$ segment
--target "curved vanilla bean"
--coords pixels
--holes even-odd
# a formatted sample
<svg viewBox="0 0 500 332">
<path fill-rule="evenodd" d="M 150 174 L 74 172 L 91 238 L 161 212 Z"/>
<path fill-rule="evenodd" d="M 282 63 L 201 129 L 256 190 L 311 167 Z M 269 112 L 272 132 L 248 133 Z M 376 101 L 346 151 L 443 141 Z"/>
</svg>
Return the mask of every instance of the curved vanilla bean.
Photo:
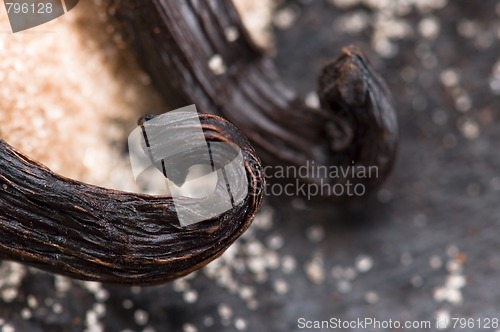
<svg viewBox="0 0 500 332">
<path fill-rule="evenodd" d="M 209 1 L 193 0 L 149 0 L 145 1 L 125 0 L 110 0 L 110 13 L 118 18 L 117 22 L 135 51 L 138 59 L 168 103 L 174 108 L 192 103 L 196 104 L 199 111 L 223 116 L 237 126 L 249 138 L 266 165 L 307 167 L 311 170 L 303 180 L 312 183 L 344 184 L 349 181 L 362 184 L 368 189 L 377 187 L 388 175 L 392 166 L 397 145 L 398 125 L 390 95 L 383 81 L 371 66 L 361 51 L 354 47 L 345 48 L 339 58 L 324 68 L 319 80 L 318 92 L 322 106 L 321 110 L 310 108 L 282 83 L 271 60 L 264 55 L 251 41 L 237 13 L 230 0 L 213 0 Z M 340 178 L 315 174 L 313 167 L 332 165 L 345 168 L 354 166 L 375 167 L 377 176 L 362 177 L 347 175 Z M 347 198 L 332 194 L 333 198 Z"/>
<path fill-rule="evenodd" d="M 65 178 L 54 173 L 42 165 L 31 160 L 0 139 L 0 259 L 13 260 L 49 271 L 81 279 L 118 283 L 148 285 L 166 282 L 182 276 L 203 266 L 218 256 L 247 229 L 262 201 L 263 176 L 259 160 L 245 137 L 231 123 L 212 115 L 199 115 L 206 142 L 222 142 L 241 148 L 248 184 L 248 193 L 242 202 L 220 216 L 183 227 L 179 226 L 172 198 L 128 193 L 93 186 Z M 177 198 L 186 206 L 197 202 L 195 198 Z M 180 137 L 178 144 L 189 138 Z"/>
</svg>

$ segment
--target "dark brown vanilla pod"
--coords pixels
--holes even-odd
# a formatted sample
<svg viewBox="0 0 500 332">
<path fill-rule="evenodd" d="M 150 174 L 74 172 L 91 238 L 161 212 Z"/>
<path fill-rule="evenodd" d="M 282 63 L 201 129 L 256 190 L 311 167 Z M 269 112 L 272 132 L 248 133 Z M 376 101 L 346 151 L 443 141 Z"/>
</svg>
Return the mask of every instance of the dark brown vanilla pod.
<svg viewBox="0 0 500 332">
<path fill-rule="evenodd" d="M 318 93 L 322 107 L 317 109 L 306 106 L 281 80 L 271 60 L 253 44 L 230 0 L 197 1 L 159 0 L 136 1 L 132 0 L 108 0 L 112 14 L 143 68 L 149 73 L 156 87 L 173 108 L 194 103 L 200 112 L 221 115 L 239 128 L 249 138 L 265 165 L 273 166 L 288 166 L 307 169 L 306 175 L 300 176 L 303 182 L 319 185 L 326 184 L 330 187 L 360 184 L 367 192 L 378 187 L 390 173 L 397 147 L 398 129 L 396 115 L 388 89 L 361 51 L 354 47 L 346 47 L 338 59 L 325 66 L 319 79 Z M 334 200 L 351 198 L 334 191 L 322 194 Z M 366 174 L 367 169 L 374 171 Z"/>
<path fill-rule="evenodd" d="M 208 143 L 219 142 L 240 148 L 248 183 L 248 192 L 241 202 L 219 216 L 183 227 L 179 224 L 172 198 L 124 192 L 97 187 L 62 177 L 17 151 L 0 139 L 0 258 L 21 262 L 47 271 L 81 279 L 125 284 L 152 285 L 167 282 L 185 275 L 205 265 L 223 253 L 249 226 L 262 202 L 263 174 L 259 159 L 245 137 L 232 125 L 219 117 L 211 115 L 199 115 L 205 139 Z M 195 203 L 197 198 L 176 198 L 186 206 Z M 185 137 L 180 137 L 178 143 L 182 144 Z"/>
</svg>

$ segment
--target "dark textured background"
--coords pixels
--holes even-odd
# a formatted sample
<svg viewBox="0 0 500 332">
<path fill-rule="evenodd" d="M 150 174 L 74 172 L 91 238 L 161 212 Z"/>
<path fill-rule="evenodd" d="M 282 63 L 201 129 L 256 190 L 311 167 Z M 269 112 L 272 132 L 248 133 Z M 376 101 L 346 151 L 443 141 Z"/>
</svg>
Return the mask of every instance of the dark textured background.
<svg viewBox="0 0 500 332">
<path fill-rule="evenodd" d="M 248 331 L 296 331 L 299 316 L 311 320 L 324 320 L 335 317 L 347 320 L 367 317 L 398 320 L 434 320 L 437 314 L 449 313 L 450 317 L 500 318 L 500 240 L 500 152 L 499 91 L 494 91 L 493 68 L 500 59 L 500 6 L 498 0 L 450 1 L 443 9 L 434 9 L 426 13 L 413 8 L 409 13 L 397 19 L 411 27 L 412 33 L 400 39 L 389 39 L 399 49 L 393 57 L 383 57 L 372 48 L 377 10 L 367 5 L 358 5 L 345 9 L 337 8 L 326 1 L 285 2 L 282 8 L 295 10 L 298 15 L 292 27 L 276 30 L 277 64 L 284 78 L 304 96 L 314 89 L 316 76 L 324 62 L 338 55 L 342 45 L 354 43 L 362 46 L 387 82 L 396 102 L 401 130 L 399 156 L 394 172 L 380 193 L 351 211 L 343 211 L 326 203 L 313 203 L 274 199 L 267 201 L 274 211 L 272 228 L 255 230 L 256 241 L 265 243 L 270 236 L 281 235 L 285 244 L 276 251 L 281 259 L 285 254 L 297 258 L 297 269 L 288 275 L 279 268 L 268 271 L 269 278 L 261 283 L 254 282 L 251 272 L 233 276 L 255 289 L 259 307 L 253 311 L 239 297 L 200 273 L 188 283 L 198 294 L 198 300 L 191 304 L 185 303 L 181 292 L 174 290 L 172 285 L 151 288 L 133 289 L 116 286 L 104 286 L 109 296 L 99 299 L 80 282 L 70 281 L 68 291 L 56 293 L 53 276 L 30 270 L 23 280 L 17 298 L 11 303 L 0 302 L 0 326 L 22 331 L 83 331 L 88 320 L 88 311 L 98 302 L 103 302 L 106 312 L 99 320 L 105 331 L 195 331 L 238 331 L 235 319 L 242 318 Z M 331 273 L 333 267 L 353 268 L 359 255 L 370 257 L 374 266 L 366 273 L 359 273 L 347 282 L 351 287 L 348 292 L 341 292 L 340 280 Z M 435 290 L 445 285 L 457 263 L 462 270 L 455 273 L 466 278 L 466 286 L 457 290 L 462 296 L 462 301 L 440 301 Z M 358 33 L 347 34 L 334 26 L 340 19 L 357 11 L 369 19 L 367 27 Z M 326 279 L 319 284 L 313 283 L 303 269 L 313 257 L 321 257 Z M 418 23 L 430 16 L 441 26 L 436 39 L 425 39 L 418 32 Z M 459 74 L 458 87 L 450 88 L 442 83 L 443 71 L 451 68 Z M 324 230 L 324 238 L 317 243 L 311 242 L 306 235 L 311 226 Z M 149 312 L 149 320 L 145 326 L 138 325 L 133 313 L 138 309 Z M 232 310 L 231 316 L 225 323 L 217 309 L 222 302 Z M 276 293 L 273 279 L 287 282 L 288 292 L 282 295 Z M 38 304 L 22 315 L 23 308 L 29 307 L 28 295 L 36 298 Z M 481 330 L 476 326 L 463 330 L 472 331 Z M 62 304 L 54 313 L 54 303 Z M 215 324 L 207 324 L 211 316 Z"/>
</svg>

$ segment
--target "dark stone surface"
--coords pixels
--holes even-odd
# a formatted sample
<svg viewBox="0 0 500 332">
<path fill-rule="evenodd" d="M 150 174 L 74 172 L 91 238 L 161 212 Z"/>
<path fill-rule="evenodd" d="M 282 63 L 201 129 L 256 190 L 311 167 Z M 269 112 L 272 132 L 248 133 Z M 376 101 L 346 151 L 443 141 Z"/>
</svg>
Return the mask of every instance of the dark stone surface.
<svg viewBox="0 0 500 332">
<path fill-rule="evenodd" d="M 87 312 L 99 301 L 104 303 L 106 310 L 104 317 L 98 319 L 105 331 L 144 330 L 134 319 L 135 310 L 140 309 L 149 313 L 148 326 L 157 331 L 182 331 L 188 322 L 201 331 L 237 331 L 235 317 L 244 318 L 247 331 L 299 331 L 297 322 L 300 317 L 310 320 L 373 318 L 380 320 L 413 320 L 432 321 L 434 331 L 436 313 L 447 311 L 451 317 L 499 318 L 500 292 L 498 286 L 500 267 L 500 223 L 500 155 L 497 148 L 500 137 L 500 99 L 489 85 L 495 63 L 500 60 L 500 11 L 498 1 L 451 1 L 443 8 L 423 13 L 414 8 L 407 14 L 396 19 L 406 22 L 413 32 L 402 39 L 391 39 L 399 49 L 393 58 L 383 58 L 371 48 L 377 11 L 364 4 L 341 10 L 324 0 L 285 3 L 296 7 L 299 15 L 294 25 L 286 30 L 277 30 L 277 64 L 285 79 L 303 95 L 314 89 L 316 75 L 324 62 L 338 55 L 342 45 L 356 43 L 363 47 L 388 84 L 395 97 L 401 129 L 400 152 L 394 172 L 379 195 L 347 212 L 326 203 L 270 198 L 268 203 L 274 210 L 273 227 L 254 230 L 255 239 L 240 240 L 240 249 L 251 242 L 265 242 L 272 235 L 282 235 L 285 245 L 276 251 L 280 258 L 288 254 L 297 260 L 297 269 L 288 275 L 280 268 L 268 271 L 268 279 L 258 284 L 250 272 L 232 273 L 239 287 L 243 284 L 256 288 L 257 310 L 250 310 L 243 300 L 201 273 L 187 283 L 198 293 L 198 300 L 191 304 L 186 303 L 181 292 L 175 291 L 172 284 L 151 288 L 133 289 L 116 286 L 103 286 L 110 296 L 101 301 L 80 282 L 71 281 L 68 292 L 57 293 L 52 276 L 30 270 L 19 287 L 19 294 L 12 303 L 0 302 L 0 318 L 18 331 L 84 331 Z M 349 283 L 352 289 L 343 293 L 331 271 L 334 266 L 353 267 L 360 254 L 373 259 L 373 267 L 365 273 L 358 273 Z M 455 288 L 463 297 L 461 302 L 437 301 L 435 290 L 443 286 L 453 270 L 453 263 L 463 270 L 456 275 L 465 277 L 467 283 L 462 289 Z M 333 27 L 343 15 L 362 10 L 371 19 L 367 28 L 360 33 L 348 34 Z M 317 256 L 322 258 L 325 275 L 324 283 L 314 284 L 304 271 L 304 265 Z M 424 17 L 433 17 L 439 22 L 440 32 L 436 39 L 426 40 L 418 33 L 418 24 Z M 453 67 L 460 77 L 457 89 L 448 88 L 441 81 L 442 71 Z M 318 243 L 313 243 L 305 236 L 312 224 L 323 228 L 326 236 Z M 471 108 L 465 112 L 457 110 L 455 98 L 461 94 L 470 96 Z M 222 302 L 232 309 L 232 316 L 224 327 L 217 308 Z M 30 293 L 38 302 L 29 319 L 21 318 L 22 309 L 27 307 Z M 281 279 L 289 285 L 285 296 L 275 293 L 273 283 Z M 467 38 L 463 35 L 468 26 L 463 20 L 475 21 L 477 31 Z M 62 305 L 60 313 L 53 313 L 53 301 Z M 205 326 L 207 315 L 214 319 L 213 327 Z M 477 319 L 475 325 L 462 330 L 480 331 Z M 374 331 L 369 327 L 352 331 Z"/>
</svg>

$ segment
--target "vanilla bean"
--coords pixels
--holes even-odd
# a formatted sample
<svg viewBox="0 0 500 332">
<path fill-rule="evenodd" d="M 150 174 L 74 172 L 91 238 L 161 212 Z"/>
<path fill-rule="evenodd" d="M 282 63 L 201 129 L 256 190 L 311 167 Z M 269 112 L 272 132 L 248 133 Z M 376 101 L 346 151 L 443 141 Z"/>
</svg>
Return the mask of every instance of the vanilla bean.
<svg viewBox="0 0 500 332">
<path fill-rule="evenodd" d="M 129 193 L 97 187 L 65 178 L 54 173 L 42 165 L 31 160 L 0 139 L 0 258 L 13 260 L 49 271 L 80 279 L 127 284 L 151 285 L 170 281 L 200 268 L 223 253 L 249 226 L 262 201 L 263 177 L 259 159 L 245 137 L 231 123 L 212 115 L 199 115 L 206 142 L 222 142 L 239 147 L 242 153 L 248 184 L 248 193 L 242 202 L 220 216 L 182 227 L 178 221 L 172 198 Z M 187 206 L 197 201 L 193 198 L 177 198 Z M 180 137 L 178 144 L 188 138 Z"/>
<path fill-rule="evenodd" d="M 342 50 L 342 55 L 335 61 L 325 66 L 319 79 L 318 90 L 322 107 L 318 109 L 308 107 L 281 80 L 271 60 L 253 44 L 230 0 L 199 1 L 195 0 L 149 0 L 145 1 L 125 0 L 109 0 L 111 13 L 116 16 L 118 25 L 142 66 L 148 73 L 166 101 L 174 108 L 194 103 L 200 112 L 220 115 L 234 124 L 247 136 L 266 165 L 304 167 L 318 166 L 357 167 L 376 167 L 378 176 L 365 177 L 347 176 L 340 178 L 309 175 L 301 180 L 313 183 L 345 184 L 348 180 L 353 184 L 361 184 L 368 190 L 377 188 L 390 173 L 397 147 L 398 129 L 396 114 L 388 91 L 383 81 L 360 50 L 355 47 L 348 47 Z M 332 194 L 329 198 L 333 200 L 343 200 L 350 197 Z M 232 33 L 233 37 L 227 38 L 228 30 Z"/>
<path fill-rule="evenodd" d="M 265 184 L 263 170 L 255 152 L 237 127 L 251 140 L 267 165 L 310 167 L 310 162 L 326 166 L 377 166 L 377 176 L 365 178 L 347 175 L 342 178 L 307 176 L 301 180 L 313 183 L 324 181 L 343 184 L 351 180 L 373 190 L 387 177 L 393 164 L 397 143 L 397 120 L 387 88 L 361 51 L 353 47 L 345 48 L 337 60 L 325 66 L 318 81 L 318 93 L 322 107 L 318 109 L 307 107 L 280 79 L 271 60 L 252 43 L 230 0 L 195 1 L 161 0 L 138 1 L 128 0 L 110 0 L 110 13 L 116 15 L 138 58 L 172 108 L 194 103 L 201 112 L 200 118 L 206 141 L 232 143 L 242 150 L 249 190 L 243 201 L 221 215 L 182 228 L 177 220 L 172 198 L 142 195 L 100 188 L 61 177 L 17 151 L 0 139 L 0 258 L 13 260 L 76 278 L 119 283 L 149 285 L 173 280 L 201 267 L 220 255 L 249 225 L 261 203 Z M 197 200 L 183 197 L 182 202 L 188 206 Z M 232 31 L 238 38 L 226 38 L 226 31 Z M 331 194 L 331 200 L 347 198 Z M 222 115 L 236 126 L 220 118 L 214 115 Z"/>
</svg>

